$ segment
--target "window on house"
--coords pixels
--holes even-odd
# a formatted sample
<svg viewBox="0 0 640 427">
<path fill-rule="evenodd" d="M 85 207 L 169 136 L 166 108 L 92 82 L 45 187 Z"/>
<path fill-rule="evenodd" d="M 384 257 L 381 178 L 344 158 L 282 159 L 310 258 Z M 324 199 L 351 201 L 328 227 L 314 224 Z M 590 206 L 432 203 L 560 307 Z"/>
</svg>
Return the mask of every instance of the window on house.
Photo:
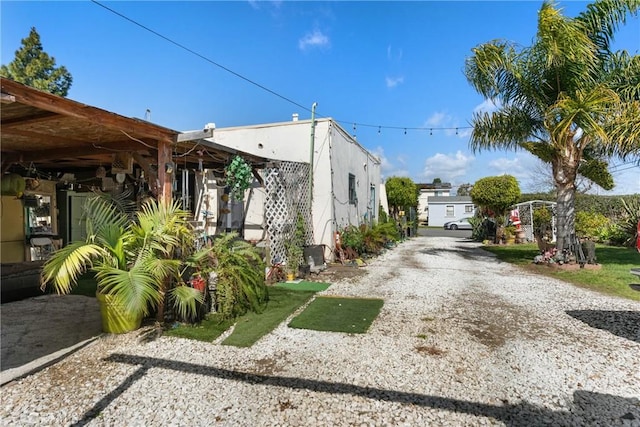
<svg viewBox="0 0 640 427">
<path fill-rule="evenodd" d="M 465 205 L 465 213 L 473 213 L 474 209 L 474 206 L 472 205 Z"/>
<path fill-rule="evenodd" d="M 445 213 L 446 217 L 453 217 L 454 215 L 454 206 L 452 205 L 446 205 L 446 208 Z"/>
<path fill-rule="evenodd" d="M 349 174 L 348 178 L 349 204 L 354 204 L 354 206 L 357 202 L 356 188 L 356 184 L 355 175 L 351 174 Z"/>
</svg>

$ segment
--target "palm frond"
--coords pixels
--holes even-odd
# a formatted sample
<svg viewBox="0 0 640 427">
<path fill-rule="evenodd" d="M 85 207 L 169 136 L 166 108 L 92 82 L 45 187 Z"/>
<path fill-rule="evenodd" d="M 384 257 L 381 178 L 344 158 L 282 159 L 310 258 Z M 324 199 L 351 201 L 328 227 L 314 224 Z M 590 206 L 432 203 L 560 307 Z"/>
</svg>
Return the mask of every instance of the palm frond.
<svg viewBox="0 0 640 427">
<path fill-rule="evenodd" d="M 172 303 L 172 306 L 179 318 L 185 319 L 196 318 L 198 310 L 198 305 L 204 303 L 204 294 L 198 290 L 187 286 L 176 286 L 168 292 L 169 299 Z"/>
<path fill-rule="evenodd" d="M 95 268 L 97 281 L 101 292 L 113 295 L 114 299 L 129 313 L 141 313 L 146 316 L 149 312 L 149 309 L 158 305 L 163 300 L 163 294 L 158 291 L 159 287 L 159 283 L 155 276 L 155 273 L 151 271 L 143 264 L 135 264 L 128 270 L 123 270 L 106 265 L 102 265 Z"/>
<path fill-rule="evenodd" d="M 54 252 L 52 256 L 47 260 L 43 266 L 40 280 L 43 291 L 47 285 L 51 285 L 56 293 L 61 294 L 68 294 L 77 283 L 78 277 L 93 266 L 93 261 L 102 262 L 109 257 L 108 252 L 98 245 L 88 243 L 81 241 L 69 243 L 70 244 Z"/>
<path fill-rule="evenodd" d="M 587 5 L 587 10 L 579 15 L 576 19 L 583 26 L 583 30 L 597 47 L 600 52 L 604 54 L 609 53 L 611 42 L 617 29 L 626 22 L 627 14 L 636 15 L 640 5 L 639 0 L 600 0 Z"/>
</svg>

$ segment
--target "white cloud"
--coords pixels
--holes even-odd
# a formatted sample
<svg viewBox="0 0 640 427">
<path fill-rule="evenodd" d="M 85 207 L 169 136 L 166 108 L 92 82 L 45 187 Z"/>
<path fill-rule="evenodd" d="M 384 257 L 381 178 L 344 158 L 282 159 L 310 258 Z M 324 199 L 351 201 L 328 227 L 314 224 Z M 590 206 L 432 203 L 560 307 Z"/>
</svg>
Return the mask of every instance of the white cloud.
<svg viewBox="0 0 640 427">
<path fill-rule="evenodd" d="M 446 154 L 438 153 L 433 156 L 426 159 L 424 169 L 422 174 L 424 178 L 429 179 L 439 178 L 444 182 L 454 182 L 458 178 L 465 176 L 473 164 L 475 159 L 473 156 L 467 156 L 460 150 L 453 154 Z"/>
<path fill-rule="evenodd" d="M 386 77 L 386 85 L 388 88 L 392 88 L 404 82 L 404 78 L 405 77 L 402 76 L 398 77 Z"/>
<path fill-rule="evenodd" d="M 400 163 L 400 167 L 397 166 L 391 163 L 384 153 L 384 147 L 378 146 L 371 152 L 377 157 L 378 157 L 381 163 L 381 178 L 383 179 L 394 176 L 404 177 L 408 177 L 410 175 L 409 171 L 403 168 L 402 166 L 405 166 L 405 160 L 402 156 L 398 156 L 396 160 Z"/>
<path fill-rule="evenodd" d="M 473 109 L 473 112 L 476 113 L 486 112 L 488 113 L 496 111 L 500 106 L 500 102 L 499 101 L 489 100 L 487 99 Z"/>
<path fill-rule="evenodd" d="M 301 50 L 306 50 L 309 48 L 325 48 L 330 46 L 330 42 L 329 37 L 324 34 L 319 30 L 315 30 L 312 32 L 307 34 L 298 41 L 298 45 Z"/>
</svg>

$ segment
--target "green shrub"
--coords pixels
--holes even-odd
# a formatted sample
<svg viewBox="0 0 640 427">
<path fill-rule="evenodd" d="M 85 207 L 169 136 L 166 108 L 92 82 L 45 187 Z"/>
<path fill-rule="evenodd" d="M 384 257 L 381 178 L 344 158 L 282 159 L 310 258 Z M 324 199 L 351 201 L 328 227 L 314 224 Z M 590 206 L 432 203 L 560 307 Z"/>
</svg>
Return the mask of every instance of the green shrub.
<svg viewBox="0 0 640 427">
<path fill-rule="evenodd" d="M 607 232 L 610 221 L 607 217 L 600 213 L 580 211 L 576 213 L 575 224 L 576 235 L 578 236 L 601 242 L 606 239 Z"/>
<path fill-rule="evenodd" d="M 351 225 L 349 225 L 340 232 L 342 244 L 343 248 L 348 249 L 352 249 L 355 253 L 360 254 L 364 252 L 364 245 L 362 233 L 358 227 Z"/>
<path fill-rule="evenodd" d="M 533 211 L 533 231 L 536 236 L 543 236 L 550 233 L 552 229 L 552 212 L 545 206 L 541 206 L 543 207 L 538 208 Z"/>
<path fill-rule="evenodd" d="M 618 223 L 622 232 L 626 238 L 623 243 L 628 246 L 634 246 L 637 233 L 637 228 L 640 221 L 640 199 L 636 199 L 622 200 L 625 213 L 623 217 Z"/>
</svg>

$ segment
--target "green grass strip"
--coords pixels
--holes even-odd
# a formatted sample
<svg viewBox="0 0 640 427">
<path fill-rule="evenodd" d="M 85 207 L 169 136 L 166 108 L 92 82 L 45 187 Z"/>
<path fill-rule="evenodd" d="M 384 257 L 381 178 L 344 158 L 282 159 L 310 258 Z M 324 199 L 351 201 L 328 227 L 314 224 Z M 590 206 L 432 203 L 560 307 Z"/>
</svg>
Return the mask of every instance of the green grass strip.
<svg viewBox="0 0 640 427">
<path fill-rule="evenodd" d="M 294 318 L 288 325 L 293 328 L 308 329 L 322 331 L 353 333 L 365 333 L 379 313 L 383 305 L 383 300 L 379 299 L 369 299 L 334 297 L 318 297 L 312 301 L 302 313 Z"/>
<path fill-rule="evenodd" d="M 294 290 L 307 291 L 311 291 L 318 292 L 323 291 L 330 287 L 331 283 L 327 283 L 304 281 L 297 282 L 289 282 L 279 283 L 273 286 L 280 288 L 284 288 Z"/>
<path fill-rule="evenodd" d="M 233 325 L 234 321 L 232 320 L 221 320 L 220 316 L 213 314 L 199 324 L 194 325 L 184 324 L 179 324 L 175 327 L 165 331 L 166 335 L 171 336 L 209 342 L 213 341 L 220 336 Z"/>
<path fill-rule="evenodd" d="M 555 278 L 608 295 L 612 295 L 633 300 L 640 300 L 640 292 L 633 289 L 630 285 L 639 282 L 638 278 L 630 273 L 631 268 L 636 268 L 640 266 L 640 254 L 633 248 L 617 247 L 597 244 L 595 249 L 596 261 L 602 268 L 598 270 L 585 269 L 565 270 L 551 266 L 533 264 L 533 258 L 540 253 L 536 244 L 520 244 L 518 245 L 490 245 L 481 247 L 495 254 L 500 260 L 520 266 L 531 272 Z"/>
<path fill-rule="evenodd" d="M 240 347 L 249 347 L 259 340 L 260 338 L 269 333 L 300 307 L 306 303 L 316 292 L 310 291 L 304 291 L 292 290 L 285 287 L 280 287 L 274 286 L 269 288 L 269 300 L 266 309 L 260 314 L 250 312 L 238 318 L 233 333 L 222 342 L 223 345 L 228 345 Z"/>
</svg>

